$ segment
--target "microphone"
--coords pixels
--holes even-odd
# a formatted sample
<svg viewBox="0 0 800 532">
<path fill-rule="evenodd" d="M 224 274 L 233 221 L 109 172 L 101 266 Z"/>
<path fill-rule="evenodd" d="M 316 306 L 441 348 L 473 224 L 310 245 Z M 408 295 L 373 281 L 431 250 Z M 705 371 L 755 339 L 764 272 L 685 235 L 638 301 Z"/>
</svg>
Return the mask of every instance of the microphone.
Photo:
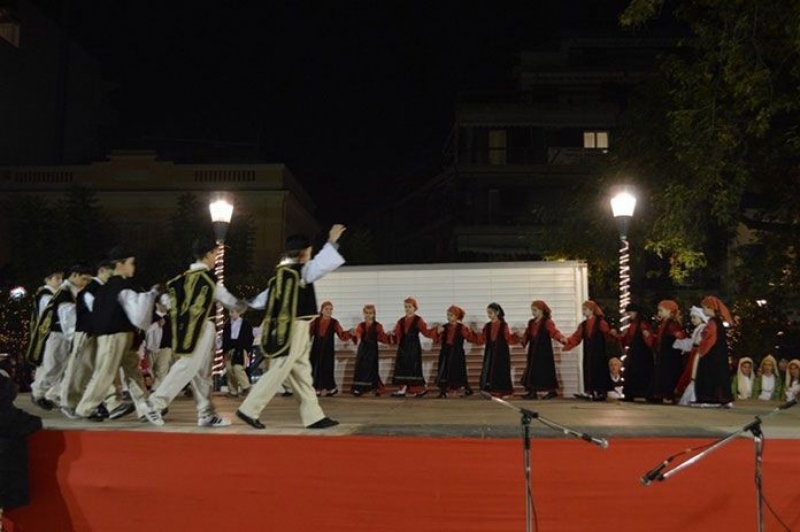
<svg viewBox="0 0 800 532">
<path fill-rule="evenodd" d="M 642 485 L 647 486 L 651 484 L 655 480 L 663 481 L 663 477 L 660 472 L 669 464 L 670 460 L 666 460 L 660 464 L 656 467 L 649 471 L 643 476 L 639 479 Z"/>
<path fill-rule="evenodd" d="M 793 400 L 788 401 L 777 408 L 781 410 L 785 410 L 790 408 L 798 404 L 798 400 L 796 399 L 791 399 Z"/>
<path fill-rule="evenodd" d="M 589 434 L 585 433 L 581 433 L 580 438 L 586 441 L 597 445 L 603 449 L 607 449 L 609 444 L 607 440 L 603 438 L 594 438 Z"/>
</svg>

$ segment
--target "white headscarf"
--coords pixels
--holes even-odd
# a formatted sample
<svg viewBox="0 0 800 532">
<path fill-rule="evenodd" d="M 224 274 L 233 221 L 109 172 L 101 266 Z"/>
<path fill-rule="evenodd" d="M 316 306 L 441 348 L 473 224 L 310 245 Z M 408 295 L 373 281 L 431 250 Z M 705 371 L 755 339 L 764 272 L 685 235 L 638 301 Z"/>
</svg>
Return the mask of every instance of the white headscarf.
<svg viewBox="0 0 800 532">
<path fill-rule="evenodd" d="M 749 357 L 743 357 L 739 359 L 737 373 L 737 399 L 750 399 L 752 394 L 753 376 L 755 369 L 753 364 L 753 360 Z M 742 366 L 747 361 L 751 367 L 751 372 L 749 376 L 743 374 L 742 370 Z"/>
<path fill-rule="evenodd" d="M 692 305 L 690 312 L 690 316 L 695 316 L 701 319 L 703 323 L 707 323 L 709 318 L 704 313 L 701 307 L 693 306 Z"/>
</svg>

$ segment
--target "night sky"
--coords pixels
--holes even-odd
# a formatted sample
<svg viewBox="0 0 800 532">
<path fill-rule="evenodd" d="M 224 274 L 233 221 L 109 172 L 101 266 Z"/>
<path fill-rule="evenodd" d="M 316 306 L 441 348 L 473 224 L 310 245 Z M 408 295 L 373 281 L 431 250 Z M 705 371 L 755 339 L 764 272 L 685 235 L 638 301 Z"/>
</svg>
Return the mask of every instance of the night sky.
<svg viewBox="0 0 800 532">
<path fill-rule="evenodd" d="M 185 138 L 257 143 L 261 161 L 286 163 L 316 200 L 323 218 L 357 219 L 352 208 L 362 208 L 363 193 L 391 197 L 395 181 L 402 176 L 433 176 L 443 165 L 442 151 L 452 127 L 457 94 L 464 91 L 513 89 L 513 72 L 520 50 L 547 42 L 559 35 L 576 35 L 612 29 L 623 2 L 590 0 L 485 2 L 475 8 L 466 2 L 406 1 L 351 2 L 247 1 L 211 2 L 199 1 L 86 0 L 69 2 L 69 26 L 73 38 L 99 60 L 104 78 L 113 84 L 111 102 L 117 118 L 102 140 L 105 149 L 147 145 L 147 138 Z"/>
</svg>

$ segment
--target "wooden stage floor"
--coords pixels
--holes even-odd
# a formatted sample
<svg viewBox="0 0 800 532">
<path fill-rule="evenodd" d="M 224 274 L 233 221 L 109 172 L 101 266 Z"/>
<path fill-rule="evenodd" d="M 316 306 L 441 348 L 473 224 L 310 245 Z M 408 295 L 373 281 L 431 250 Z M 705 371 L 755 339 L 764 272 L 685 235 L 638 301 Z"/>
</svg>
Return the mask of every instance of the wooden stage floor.
<svg viewBox="0 0 800 532">
<path fill-rule="evenodd" d="M 16 401 L 18 407 L 42 417 L 45 428 L 54 430 L 133 431 L 211 434 L 244 434 L 256 436 L 285 435 L 300 435 L 330 437 L 359 435 L 380 436 L 478 438 L 511 438 L 519 436 L 519 417 L 517 413 L 498 404 L 478 397 L 437 399 L 431 391 L 425 398 L 355 397 L 344 394 L 330 398 L 320 398 L 321 405 L 328 416 L 341 421 L 339 426 L 323 430 L 309 430 L 301 426 L 296 401 L 292 398 L 276 397 L 261 414 L 266 430 L 254 430 L 234 417 L 234 413 L 240 401 L 216 393 L 213 399 L 219 414 L 232 418 L 233 426 L 217 429 L 196 427 L 196 415 L 192 398 L 179 397 L 171 405 L 163 427 L 139 422 L 133 414 L 124 418 L 100 423 L 68 419 L 57 410 L 47 412 L 33 405 L 28 394 L 21 394 Z M 621 402 L 590 403 L 573 399 L 561 399 L 530 401 L 515 398 L 510 402 L 537 412 L 548 419 L 593 436 L 607 438 L 612 445 L 614 438 L 665 437 L 714 438 L 739 429 L 758 415 L 764 416 L 780 403 L 754 401 L 740 401 L 731 409 L 708 409 Z M 800 404 L 764 421 L 763 428 L 766 439 L 800 439 Z M 562 434 L 533 421 L 531 434 L 535 438 L 563 438 Z"/>
</svg>

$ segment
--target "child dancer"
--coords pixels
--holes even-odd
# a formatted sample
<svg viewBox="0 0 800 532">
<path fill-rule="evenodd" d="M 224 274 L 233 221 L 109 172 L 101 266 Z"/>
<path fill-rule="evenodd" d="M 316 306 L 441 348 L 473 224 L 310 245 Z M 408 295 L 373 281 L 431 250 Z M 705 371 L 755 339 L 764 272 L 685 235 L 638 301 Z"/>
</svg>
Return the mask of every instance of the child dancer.
<svg viewBox="0 0 800 532">
<path fill-rule="evenodd" d="M 695 382 L 696 406 L 720 406 L 731 407 L 733 398 L 731 392 L 730 378 L 728 367 L 728 352 L 725 327 L 722 322 L 732 323 L 732 318 L 729 311 L 722 301 L 713 296 L 707 296 L 701 302 L 704 314 L 710 319 L 703 331 L 700 344 L 698 348 L 699 359 Z"/>
<path fill-rule="evenodd" d="M 743 357 L 739 359 L 737 372 L 732 379 L 732 391 L 733 397 L 737 400 L 749 400 L 753 395 L 753 386 L 754 382 L 753 369 L 753 360 L 749 357 Z"/>
<path fill-rule="evenodd" d="M 422 351 L 419 334 L 431 338 L 435 338 L 435 328 L 430 330 L 424 320 L 416 314 L 418 307 L 416 300 L 410 297 L 404 300 L 405 316 L 398 321 L 394 329 L 392 338 L 398 345 L 393 379 L 393 383 L 402 387 L 391 395 L 395 397 L 403 397 L 409 394 L 416 397 L 422 397 L 427 393 L 422 368 Z"/>
<path fill-rule="evenodd" d="M 247 362 L 247 355 L 252 347 L 254 339 L 253 326 L 242 317 L 242 313 L 232 308 L 229 312 L 229 320 L 223 325 L 222 342 L 221 348 L 224 354 L 228 387 L 228 396 L 235 398 L 239 396 L 239 388 L 244 396 L 249 392 L 251 385 L 249 377 L 245 369 Z"/>
<path fill-rule="evenodd" d="M 759 400 L 766 401 L 777 401 L 782 399 L 784 395 L 783 388 L 783 383 L 777 373 L 777 360 L 771 355 L 767 355 L 762 359 L 758 373 L 753 382 L 753 390 L 752 397 Z"/>
<path fill-rule="evenodd" d="M 623 401 L 633 401 L 637 398 L 645 399 L 652 393 L 654 364 L 652 346 L 655 338 L 645 312 L 641 306 L 632 303 L 626 306 L 626 312 L 630 320 L 628 328 L 623 335 L 619 336 L 623 349 L 627 348 L 625 360 L 625 371 Z"/>
<path fill-rule="evenodd" d="M 473 391 L 468 382 L 464 341 L 478 344 L 477 337 L 469 327 L 461 323 L 465 315 L 464 310 L 454 305 L 447 309 L 447 323 L 437 329 L 436 342 L 441 344 L 438 365 L 437 384 L 439 388 L 439 398 L 447 398 L 447 392 L 463 389 L 462 397 L 472 395 Z"/>
<path fill-rule="evenodd" d="M 675 390 L 683 370 L 684 361 L 681 356 L 681 350 L 673 347 L 675 340 L 688 338 L 681 322 L 678 304 L 671 300 L 662 300 L 658 306 L 658 315 L 661 320 L 654 344 L 656 355 L 654 378 L 655 387 L 651 401 L 659 403 L 665 400 L 675 403 Z"/>
<path fill-rule="evenodd" d="M 364 306 L 362 310 L 364 321 L 357 326 L 353 334 L 353 340 L 358 344 L 355 365 L 352 391 L 353 395 L 358 396 L 371 391 L 377 396 L 381 395 L 385 388 L 379 374 L 379 342 L 388 345 L 390 341 L 383 328 L 382 324 L 376 321 L 376 310 L 374 305 L 369 304 Z"/>
<path fill-rule="evenodd" d="M 30 321 L 30 331 L 26 359 L 29 363 L 37 368 L 42 366 L 47 343 L 51 344 L 50 351 L 57 351 L 59 343 L 65 343 L 54 336 L 51 340 L 51 324 L 53 320 L 54 306 L 50 304 L 54 296 L 63 283 L 63 270 L 54 270 L 45 277 L 43 286 L 39 287 L 33 297 L 33 306 Z M 44 391 L 38 397 L 32 392 L 31 399 L 34 404 L 46 410 L 51 410 L 56 406 L 54 402 L 44 398 Z M 39 377 L 40 372 L 38 368 L 35 376 Z M 41 369 L 41 376 L 44 376 L 45 371 Z"/>
<path fill-rule="evenodd" d="M 480 380 L 480 389 L 496 396 L 509 397 L 513 394 L 513 386 L 510 373 L 510 345 L 519 343 L 519 339 L 510 330 L 504 319 L 505 313 L 501 306 L 494 302 L 487 305 L 487 316 L 490 321 L 484 326 L 483 331 L 478 339 L 480 343 L 485 343 L 484 355 Z"/>
<path fill-rule="evenodd" d="M 698 349 L 706 323 L 708 318 L 700 307 L 692 306 L 690 312 L 690 319 L 694 327 L 691 338 L 682 339 L 678 339 L 673 343 L 673 347 L 680 350 L 684 353 L 689 353 L 686 365 L 676 387 L 675 397 L 679 397 L 679 404 L 685 406 L 689 405 L 696 400 L 695 383 L 697 368 L 699 360 Z"/>
<path fill-rule="evenodd" d="M 625 398 L 624 393 L 624 387 L 625 379 L 622 372 L 622 362 L 618 357 L 613 357 L 608 361 L 610 379 L 612 388 L 608 393 L 608 398 L 619 400 Z"/>
<path fill-rule="evenodd" d="M 333 304 L 329 301 L 324 301 L 320 309 L 320 315 L 313 320 L 310 325 L 310 333 L 312 340 L 312 345 L 310 355 L 310 360 L 312 368 L 313 384 L 317 395 L 333 396 L 338 394 L 338 387 L 335 380 L 335 353 L 334 334 L 344 341 L 350 340 L 350 334 L 343 330 L 337 319 L 332 318 Z"/>
<path fill-rule="evenodd" d="M 583 303 L 582 310 L 585 319 L 567 340 L 563 348 L 565 352 L 584 342 L 584 351 L 582 365 L 584 393 L 575 394 L 576 398 L 592 401 L 605 401 L 608 391 L 612 388 L 608 368 L 608 357 L 606 353 L 606 341 L 613 337 L 609 325 L 605 320 L 602 309 L 594 301 L 588 300 Z"/>
<path fill-rule="evenodd" d="M 538 399 L 538 392 L 544 392 L 543 399 L 551 399 L 557 396 L 558 387 L 552 341 L 555 340 L 563 344 L 567 340 L 556 327 L 551 317 L 551 310 L 545 302 L 540 300 L 534 300 L 531 305 L 531 309 L 533 317 L 529 322 L 522 340 L 522 345 L 528 348 L 526 368 L 521 381 L 527 392 L 524 398 L 529 399 Z"/>
<path fill-rule="evenodd" d="M 800 360 L 794 359 L 788 362 L 787 367 L 785 381 L 785 400 L 790 401 L 794 399 L 800 399 Z"/>
</svg>

